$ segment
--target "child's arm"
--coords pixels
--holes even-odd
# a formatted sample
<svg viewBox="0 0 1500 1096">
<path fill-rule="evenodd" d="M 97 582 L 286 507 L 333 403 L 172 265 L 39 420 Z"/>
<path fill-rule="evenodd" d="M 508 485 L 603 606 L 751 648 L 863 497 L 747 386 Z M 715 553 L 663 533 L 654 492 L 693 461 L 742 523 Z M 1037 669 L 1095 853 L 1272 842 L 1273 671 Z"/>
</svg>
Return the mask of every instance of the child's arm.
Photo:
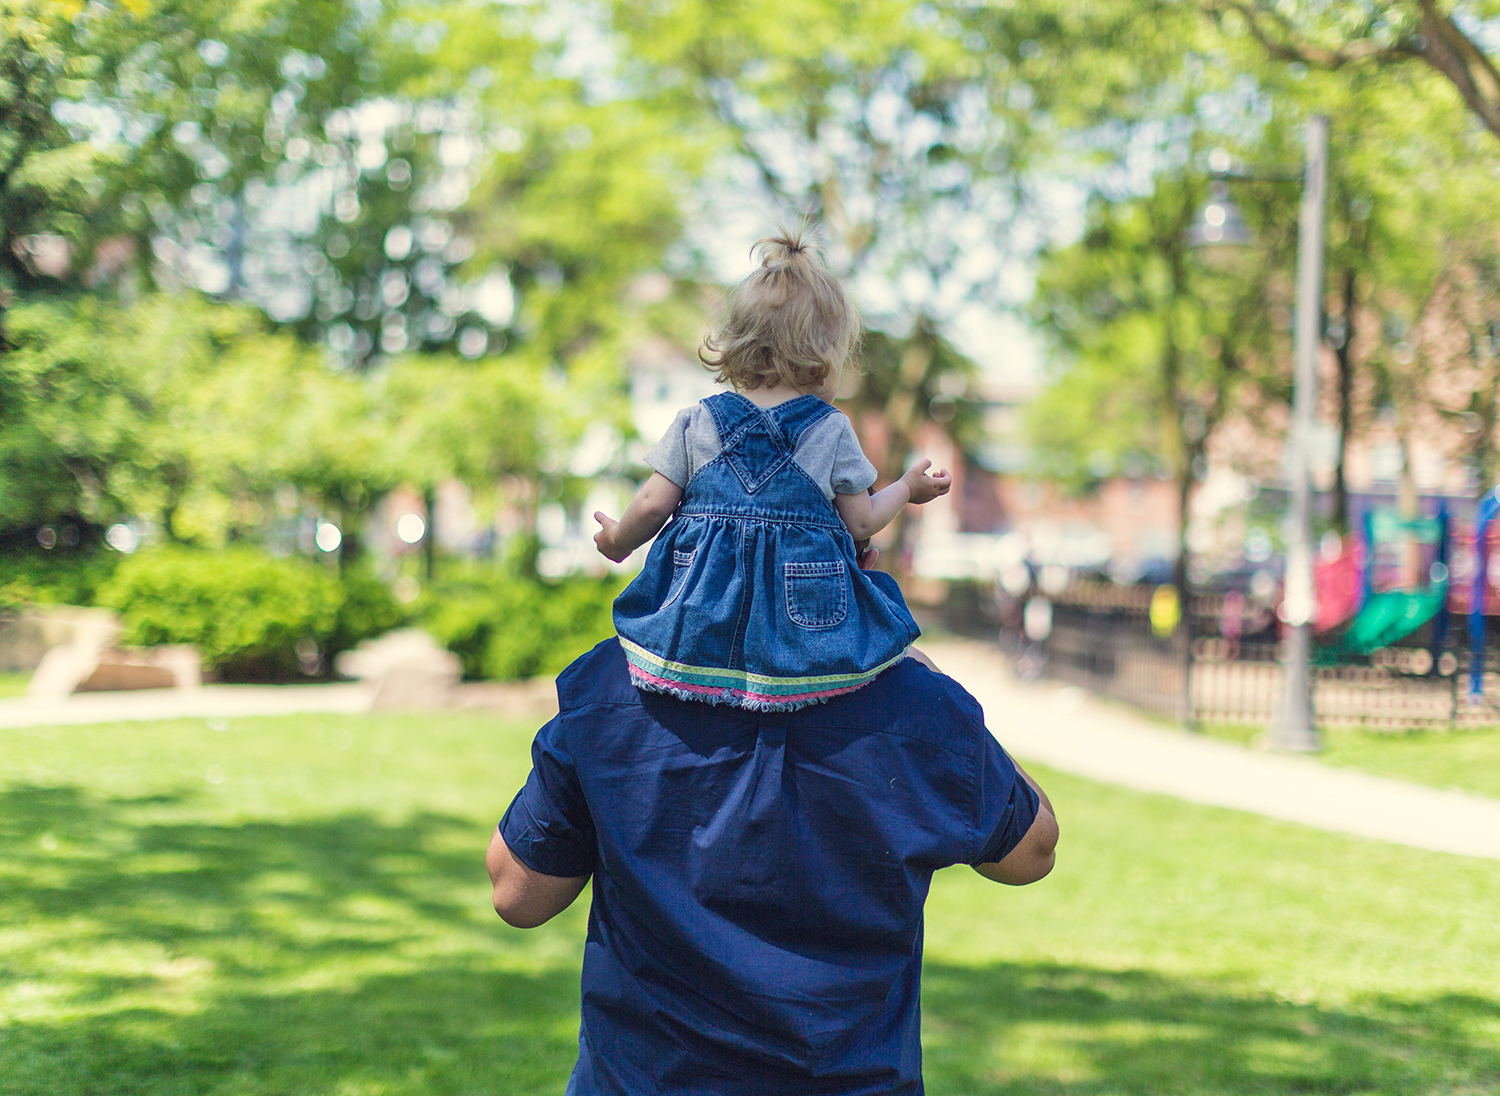
<svg viewBox="0 0 1500 1096">
<path fill-rule="evenodd" d="M 840 516 L 856 541 L 866 539 L 890 523 L 907 502 L 921 504 L 947 493 L 951 486 L 951 474 L 944 469 L 930 476 L 925 473 L 931 465 L 931 460 L 921 460 L 898 480 L 872 495 L 864 493 L 835 495 L 834 502 Z"/>
<path fill-rule="evenodd" d="M 621 519 L 617 521 L 600 512 L 595 512 L 594 517 L 603 526 L 594 538 L 598 551 L 613 562 L 622 562 L 637 548 L 656 535 L 671 516 L 683 498 L 684 490 L 659 472 L 654 472 L 629 503 Z"/>
</svg>

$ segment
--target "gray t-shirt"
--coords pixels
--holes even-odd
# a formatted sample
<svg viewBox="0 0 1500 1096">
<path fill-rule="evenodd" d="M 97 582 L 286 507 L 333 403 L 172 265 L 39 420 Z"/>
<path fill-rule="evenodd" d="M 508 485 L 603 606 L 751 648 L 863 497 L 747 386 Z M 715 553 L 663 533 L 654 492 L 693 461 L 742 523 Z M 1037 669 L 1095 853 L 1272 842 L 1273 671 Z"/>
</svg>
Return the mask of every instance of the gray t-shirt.
<svg viewBox="0 0 1500 1096">
<path fill-rule="evenodd" d="M 825 417 L 802 433 L 792 458 L 831 501 L 835 494 L 855 494 L 865 492 L 877 479 L 876 469 L 864 455 L 850 419 L 841 412 Z M 660 441 L 645 455 L 644 463 L 679 486 L 685 488 L 697 470 L 718 457 L 722 450 L 717 429 L 711 413 L 700 403 L 681 411 Z"/>
</svg>

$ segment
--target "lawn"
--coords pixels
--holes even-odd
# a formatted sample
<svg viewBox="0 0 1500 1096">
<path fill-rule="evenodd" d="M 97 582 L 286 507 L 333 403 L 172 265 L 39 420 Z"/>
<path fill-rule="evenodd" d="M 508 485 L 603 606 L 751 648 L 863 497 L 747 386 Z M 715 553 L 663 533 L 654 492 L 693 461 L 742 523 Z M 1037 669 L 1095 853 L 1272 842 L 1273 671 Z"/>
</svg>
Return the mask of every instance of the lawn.
<svg viewBox="0 0 1500 1096">
<path fill-rule="evenodd" d="M 2 672 L 0 676 L 0 699 L 8 699 L 24 696 L 31 677 L 31 672 Z"/>
<path fill-rule="evenodd" d="M 505 928 L 490 912 L 481 856 L 491 828 L 525 773 L 531 728 L 472 714 L 196 721 L 6 732 L 0 755 L 0 1094 L 277 1096 L 560 1093 L 574 1054 L 584 903 L 530 934 Z M 1398 848 L 1143 795 L 1038 770 L 1057 805 L 1064 832 L 1058 870 L 1039 886 L 1017 890 L 987 884 L 965 868 L 939 873 L 929 906 L 923 1027 L 930 1092 L 937 1096 L 1090 1094 L 1475 1094 L 1500 1090 L 1500 864 Z"/>
<path fill-rule="evenodd" d="M 1500 726 L 1446 730 L 1379 731 L 1350 727 L 1321 728 L 1320 733 L 1324 747 L 1317 757 L 1324 762 L 1434 786 L 1464 790 L 1500 798 Z M 1267 730 L 1261 725 L 1207 723 L 1201 727 L 1203 734 L 1246 745 L 1258 742 Z"/>
</svg>

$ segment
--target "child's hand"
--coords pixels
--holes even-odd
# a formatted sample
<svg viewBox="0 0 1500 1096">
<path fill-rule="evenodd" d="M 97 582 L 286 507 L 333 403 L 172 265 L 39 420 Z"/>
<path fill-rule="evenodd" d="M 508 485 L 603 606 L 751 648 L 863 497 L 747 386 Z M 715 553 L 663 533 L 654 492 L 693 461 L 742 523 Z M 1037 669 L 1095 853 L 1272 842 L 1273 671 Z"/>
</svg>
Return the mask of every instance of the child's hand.
<svg viewBox="0 0 1500 1096">
<path fill-rule="evenodd" d="M 916 504 L 922 504 L 947 493 L 951 489 L 952 479 L 951 474 L 945 469 L 929 476 L 925 471 L 931 467 L 931 461 L 924 459 L 907 471 L 902 478 L 908 488 L 910 497 L 909 501 Z"/>
<path fill-rule="evenodd" d="M 596 546 L 602 555 L 616 563 L 623 562 L 631 553 L 629 549 L 623 549 L 617 544 L 616 533 L 620 523 L 601 512 L 595 511 L 594 518 L 603 527 L 594 537 Z"/>
</svg>

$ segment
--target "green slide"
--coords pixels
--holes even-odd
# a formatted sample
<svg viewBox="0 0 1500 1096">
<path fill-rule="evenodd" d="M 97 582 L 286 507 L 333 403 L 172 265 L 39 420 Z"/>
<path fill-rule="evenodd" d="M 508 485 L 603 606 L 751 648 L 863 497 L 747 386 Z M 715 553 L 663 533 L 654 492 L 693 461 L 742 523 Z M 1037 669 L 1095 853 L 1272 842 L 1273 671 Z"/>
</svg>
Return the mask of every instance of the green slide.
<svg viewBox="0 0 1500 1096">
<path fill-rule="evenodd" d="M 1396 642 L 1432 619 L 1443 608 L 1448 592 L 1448 580 L 1444 578 L 1416 592 L 1392 591 L 1376 593 L 1369 596 L 1344 633 L 1320 652 L 1326 656 L 1349 655 L 1365 655 Z"/>
</svg>

